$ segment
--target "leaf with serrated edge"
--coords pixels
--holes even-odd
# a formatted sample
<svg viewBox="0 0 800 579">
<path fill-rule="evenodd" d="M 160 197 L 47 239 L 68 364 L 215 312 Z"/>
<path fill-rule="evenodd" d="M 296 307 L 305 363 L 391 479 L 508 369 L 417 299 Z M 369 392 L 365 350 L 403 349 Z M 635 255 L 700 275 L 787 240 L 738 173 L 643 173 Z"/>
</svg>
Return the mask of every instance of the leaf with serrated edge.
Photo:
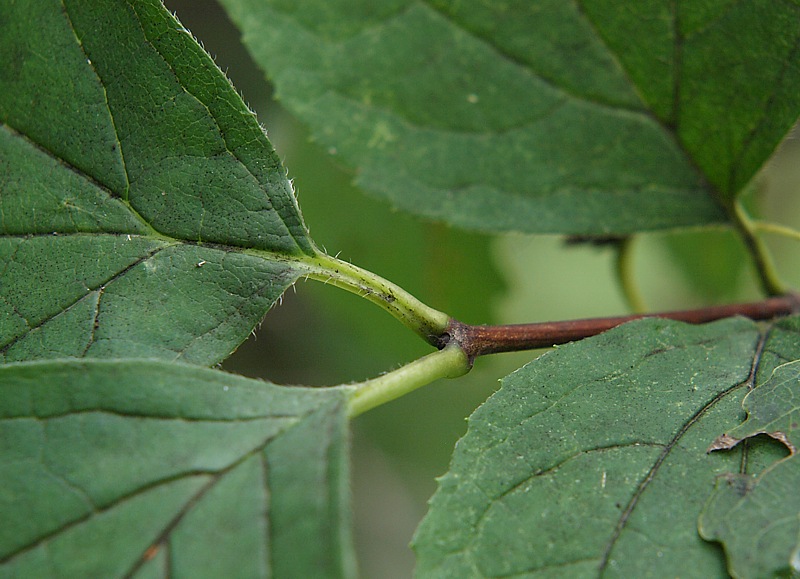
<svg viewBox="0 0 800 579">
<path fill-rule="evenodd" d="M 327 0 L 298 3 L 281 0 L 223 0 L 252 54 L 275 84 L 278 97 L 311 127 L 316 138 L 358 171 L 357 184 L 405 210 L 472 229 L 601 235 L 720 222 L 726 219 L 719 206 L 741 190 L 776 147 L 800 114 L 800 75 L 794 65 L 800 40 L 800 7 L 792 3 L 735 2 L 712 7 L 699 3 L 634 3 L 541 1 L 466 3 L 437 0 L 423 3 L 410 0 L 375 3 Z"/>
<path fill-rule="evenodd" d="M 194 366 L 143 360 L 75 361 L 12 363 L 0 367 L 0 511 L 0 576 L 124 577 L 161 551 L 166 551 L 170 575 L 227 577 L 252 576 L 334 577 L 353 574 L 349 526 L 346 396 L 342 389 L 287 388 Z"/>
<path fill-rule="evenodd" d="M 800 464 L 796 452 L 800 439 L 798 428 L 800 401 L 800 368 L 797 361 L 800 357 L 800 319 L 795 317 L 782 321 L 770 330 L 755 388 L 745 399 L 743 405 L 748 414 L 746 420 L 720 437 L 711 450 L 725 450 L 747 439 L 752 444 L 761 433 L 767 435 L 784 444 L 789 454 L 757 474 L 730 472 L 720 477 L 699 521 L 699 529 L 704 538 L 720 542 L 724 546 L 731 574 L 736 577 L 757 577 L 790 576 L 800 572 L 800 499 L 796 490 L 800 487 Z"/>
<path fill-rule="evenodd" d="M 795 454 L 800 440 L 798 433 L 800 429 L 800 359 L 780 366 L 775 369 L 771 377 L 764 383 L 747 395 L 743 402 L 743 406 L 748 415 L 745 422 L 722 435 L 712 444 L 711 450 L 722 450 L 731 448 L 743 440 L 761 434 L 765 434 L 783 443 L 791 454 Z"/>
<path fill-rule="evenodd" d="M 468 432 L 456 447 L 453 460 L 414 539 L 420 577 L 564 576 L 593 577 L 605 573 L 623 577 L 656 576 L 707 577 L 724 576 L 724 565 L 718 551 L 698 537 L 696 520 L 715 475 L 738 467 L 741 458 L 705 453 L 711 439 L 738 421 L 741 401 L 746 392 L 760 336 L 753 322 L 733 318 L 700 327 L 651 319 L 624 325 L 602 335 L 555 349 L 504 379 L 502 388 L 470 417 Z"/>
<path fill-rule="evenodd" d="M 790 577 L 800 572 L 800 502 L 797 498 L 797 490 L 800 486 L 800 462 L 794 457 L 777 462 L 757 477 L 747 474 L 728 473 L 719 477 L 713 494 L 703 510 L 699 523 L 699 529 L 702 536 L 709 541 L 718 541 L 724 545 L 730 573 L 735 577 Z"/>
<path fill-rule="evenodd" d="M 284 169 L 259 124 L 224 76 L 186 30 L 156 0 L 100 2 L 72 0 L 62 3 L 1 3 L 0 8 L 0 79 L 0 164 L 3 168 L 0 197 L 0 356 L 6 361 L 61 357 L 156 357 L 209 365 L 223 360 L 240 344 L 281 294 L 299 275 L 292 259 L 315 254 Z"/>
</svg>

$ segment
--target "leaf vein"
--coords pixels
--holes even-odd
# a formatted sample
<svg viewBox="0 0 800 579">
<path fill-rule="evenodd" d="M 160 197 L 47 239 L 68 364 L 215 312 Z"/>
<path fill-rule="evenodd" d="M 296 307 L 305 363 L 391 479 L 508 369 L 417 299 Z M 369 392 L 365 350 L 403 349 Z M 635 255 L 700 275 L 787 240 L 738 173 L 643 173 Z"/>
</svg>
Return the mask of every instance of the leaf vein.
<svg viewBox="0 0 800 579">
<path fill-rule="evenodd" d="M 0 422 L 20 420 L 35 420 L 41 422 L 45 422 L 73 416 L 90 415 L 107 415 L 135 419 L 153 421 L 168 421 L 203 424 L 208 423 L 242 423 L 262 421 L 270 419 L 291 421 L 281 432 L 302 420 L 305 415 L 273 413 L 269 414 L 227 418 L 213 417 L 201 417 L 180 415 L 158 414 L 148 414 L 141 412 L 128 412 L 103 408 L 86 408 L 55 413 L 43 414 L 27 414 L 15 416 L 8 415 L 0 417 Z"/>
<path fill-rule="evenodd" d="M 671 23 L 673 36 L 672 64 L 673 74 L 672 100 L 670 125 L 675 134 L 678 133 L 680 121 L 681 103 L 680 97 L 681 91 L 681 83 L 683 71 L 683 37 L 681 33 L 681 28 L 679 14 L 679 7 L 676 0 L 672 0 L 670 4 L 672 19 Z"/>
<path fill-rule="evenodd" d="M 287 216 L 282 213 L 282 207 L 276 208 L 266 188 L 254 173 L 249 165 L 234 151 L 230 147 L 227 133 L 222 127 L 219 120 L 207 104 L 195 94 L 190 91 L 182 80 L 170 61 L 168 61 L 154 43 L 154 39 L 149 37 L 140 23 L 140 31 L 149 45 L 171 72 L 175 80 L 185 94 L 190 97 L 207 112 L 208 116 L 212 120 L 224 142 L 226 152 L 240 163 L 262 191 L 269 210 L 274 212 L 279 218 L 287 233 L 303 253 L 311 255 L 307 250 L 307 245 L 297 237 L 287 222 Z M 141 23 L 135 2 L 127 2 L 133 11 L 137 13 L 137 20 Z M 289 207 L 290 211 L 297 211 L 296 202 L 293 207 Z M 293 193 L 289 192 L 290 202 L 292 204 Z"/>
<path fill-rule="evenodd" d="M 729 177 L 728 190 L 732 192 L 737 182 L 737 172 L 742 168 L 748 169 L 742 161 L 748 149 L 755 139 L 762 127 L 769 121 L 771 109 L 777 98 L 781 85 L 781 81 L 783 81 L 791 68 L 796 68 L 798 60 L 800 57 L 800 35 L 798 35 L 790 53 L 781 63 L 780 71 L 775 81 L 769 84 L 773 89 L 763 106 L 757 108 L 761 113 L 757 122 L 753 125 L 748 133 L 743 139 L 740 147 L 731 166 Z"/>
<path fill-rule="evenodd" d="M 491 48 L 499 57 L 527 72 L 532 77 L 546 85 L 553 90 L 568 98 L 600 107 L 605 108 L 639 114 L 646 114 L 645 110 L 630 106 L 624 106 L 618 103 L 613 103 L 579 94 L 557 83 L 556 79 L 550 77 L 540 70 L 534 70 L 532 62 L 525 61 L 509 52 L 498 45 L 489 37 L 467 27 L 454 19 L 451 15 L 434 5 L 428 0 L 417 0 L 423 5 L 438 15 L 468 36 Z M 580 3 L 574 0 L 581 14 L 585 16 L 580 8 Z M 617 59 L 610 50 L 609 55 Z M 590 22 L 587 17 L 586 22 Z M 619 68 L 624 71 L 624 67 Z"/>
<path fill-rule="evenodd" d="M 720 392 L 701 408 L 684 424 L 667 444 L 639 485 L 621 514 L 610 540 L 606 545 L 598 571 L 602 573 L 606 568 L 609 562 L 611 552 L 614 548 L 644 492 L 653 480 L 671 452 L 678 442 L 706 413 L 730 394 L 743 387 L 750 387 L 755 377 L 761 352 L 766 341 L 766 333 L 762 333 L 754 351 L 753 361 L 748 375 L 746 379 Z"/>
<path fill-rule="evenodd" d="M 187 501 L 174 517 L 168 522 L 156 538 L 147 547 L 166 544 L 170 533 L 198 501 L 226 474 L 257 453 L 261 452 L 274 440 L 315 411 L 315 408 L 299 415 L 295 414 L 286 417 L 296 419 L 285 428 L 273 433 L 251 450 L 245 453 L 230 464 L 220 469 L 214 470 L 195 470 L 179 473 L 175 475 L 144 484 L 130 492 L 117 498 L 106 506 L 96 507 L 90 512 L 67 522 L 60 526 L 36 538 L 29 544 L 4 557 L 0 557 L 0 565 L 4 564 L 14 558 L 41 546 L 46 547 L 52 539 L 64 533 L 96 516 L 112 509 L 119 504 L 155 489 L 190 477 L 205 476 L 210 476 L 210 480 L 194 494 Z M 131 577 L 147 561 L 147 549 L 139 558 L 124 576 Z M 112 412 L 106 412 L 111 414 L 128 415 Z"/>
<path fill-rule="evenodd" d="M 59 311 L 45 316 L 42 320 L 35 324 L 28 323 L 29 328 L 21 334 L 15 336 L 0 348 L 0 355 L 6 353 L 11 347 L 24 338 L 32 331 L 40 328 L 49 322 L 64 314 L 91 295 L 96 291 L 102 289 L 104 290 L 106 286 L 125 275 L 128 271 L 151 258 L 164 249 L 170 246 L 162 246 L 152 250 L 121 270 L 115 273 L 110 277 L 99 283 L 94 287 L 87 287 L 87 294 L 79 297 L 72 301 L 60 307 Z"/>
<path fill-rule="evenodd" d="M 597 561 L 598 557 L 589 557 L 585 558 L 544 565 L 545 566 L 533 566 L 522 570 L 516 571 L 506 574 L 492 575 L 492 579 L 512 579 L 516 577 L 525 578 L 529 578 L 532 573 L 553 569 L 566 568 L 583 563 L 589 563 Z"/>
<path fill-rule="evenodd" d="M 120 196 L 123 200 L 127 202 L 128 194 L 130 187 L 130 180 L 122 146 L 120 139 L 116 121 L 108 100 L 106 86 L 92 62 L 92 60 L 86 50 L 76 30 L 64 0 L 60 0 L 66 20 L 78 46 L 86 59 L 88 65 L 96 78 L 103 92 L 103 97 L 106 110 L 107 111 L 116 142 L 119 156 L 126 182 L 126 189 Z M 129 206 L 131 210 L 137 218 L 145 224 L 149 225 L 136 210 Z"/>
<path fill-rule="evenodd" d="M 126 206 L 139 221 L 154 233 L 158 234 L 161 237 L 165 237 L 158 232 L 126 202 L 124 198 L 102 183 L 94 176 L 84 171 L 57 154 L 42 143 L 34 140 L 28 135 L 19 131 L 17 128 L 3 121 L 0 125 L 14 137 L 24 140 L 49 158 L 88 183 L 111 199 L 116 199 L 126 204 Z M 138 234 L 141 232 L 133 231 L 122 231 L 117 233 L 123 233 Z"/>
<path fill-rule="evenodd" d="M 88 351 L 95 341 L 95 335 L 99 326 L 100 304 L 105 288 L 102 286 L 97 290 L 96 295 L 94 311 L 91 330 L 86 344 L 80 357 L 84 357 L 87 355 Z"/>
<path fill-rule="evenodd" d="M 273 545 L 272 540 L 274 533 L 271 514 L 272 512 L 272 498 L 269 485 L 269 467 L 266 455 L 262 448 L 258 455 L 260 465 L 263 485 L 261 485 L 264 499 L 264 508 L 263 513 L 265 534 L 264 547 L 264 561 L 265 569 L 273 569 Z"/>
<path fill-rule="evenodd" d="M 643 447 L 651 447 L 662 448 L 666 446 L 664 443 L 634 441 L 634 442 L 614 444 L 587 449 L 581 449 L 548 468 L 536 471 L 511 487 L 503 491 L 499 496 L 491 498 L 494 500 L 499 500 L 511 494 L 533 479 L 541 477 L 545 477 L 555 473 L 561 468 L 571 461 L 578 459 L 586 455 L 630 448 Z M 479 523 L 483 517 L 480 518 Z"/>
</svg>

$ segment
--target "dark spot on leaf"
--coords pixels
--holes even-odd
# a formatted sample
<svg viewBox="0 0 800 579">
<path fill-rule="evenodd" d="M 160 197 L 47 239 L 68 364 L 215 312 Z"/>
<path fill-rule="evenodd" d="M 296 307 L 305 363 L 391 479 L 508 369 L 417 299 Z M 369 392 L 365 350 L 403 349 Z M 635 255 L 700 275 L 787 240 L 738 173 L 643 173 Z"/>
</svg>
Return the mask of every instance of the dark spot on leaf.
<svg viewBox="0 0 800 579">
<path fill-rule="evenodd" d="M 650 352 L 645 355 L 644 358 L 655 356 L 662 353 L 667 351 L 669 349 L 667 348 L 656 348 Z"/>
<path fill-rule="evenodd" d="M 157 544 L 153 544 L 147 549 L 142 557 L 144 561 L 148 561 L 154 558 L 157 554 L 161 547 Z"/>
<path fill-rule="evenodd" d="M 725 484 L 734 492 L 739 496 L 743 497 L 748 494 L 755 484 L 755 479 L 750 476 L 730 473 L 722 475 L 725 480 Z"/>
</svg>

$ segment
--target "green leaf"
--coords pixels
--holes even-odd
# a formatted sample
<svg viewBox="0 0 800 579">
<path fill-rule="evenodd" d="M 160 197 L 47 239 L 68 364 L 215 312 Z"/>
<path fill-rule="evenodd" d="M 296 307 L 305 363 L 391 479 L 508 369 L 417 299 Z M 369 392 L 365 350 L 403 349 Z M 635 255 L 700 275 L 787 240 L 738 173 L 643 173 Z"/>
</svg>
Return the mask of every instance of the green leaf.
<svg viewBox="0 0 800 579">
<path fill-rule="evenodd" d="M 718 438 L 712 446 L 714 450 L 728 449 L 763 433 L 783 443 L 790 455 L 774 463 L 757 475 L 741 473 L 728 473 L 718 479 L 715 490 L 701 516 L 699 528 L 703 538 L 719 541 L 724 546 L 731 574 L 738 577 L 792 576 L 800 571 L 800 503 L 796 490 L 800 484 L 800 464 L 796 452 L 800 439 L 800 398 L 800 368 L 797 363 L 800 355 L 797 338 L 800 324 L 796 318 L 781 323 L 772 331 L 759 375 L 759 385 L 743 400 L 748 416 L 745 421 Z"/>
<path fill-rule="evenodd" d="M 692 289 L 708 302 L 716 302 L 735 301 L 748 260 L 745 249 L 733 230 L 709 229 L 683 230 L 660 240 L 673 262 L 677 266 Z"/>
<path fill-rule="evenodd" d="M 720 541 L 724 545 L 731 575 L 735 577 L 794 577 L 800 570 L 800 505 L 796 499 L 797 489 L 800 484 L 800 469 L 796 459 L 779 462 L 758 477 L 745 474 L 728 473 L 718 478 L 715 492 L 701 515 L 699 530 L 705 539 Z"/>
<path fill-rule="evenodd" d="M 0 57 L 2 61 L 0 101 L 0 353 L 5 361 L 60 357 L 159 357 L 213 365 L 229 355 L 299 274 L 296 261 L 315 254 L 283 167 L 260 126 L 225 77 L 184 28 L 157 1 L 3 3 L 0 7 Z"/>
<path fill-rule="evenodd" d="M 166 575 L 153 571 L 158 576 L 224 577 L 243 576 L 323 577 L 353 574 L 349 527 L 346 391 L 339 389 L 286 388 L 193 366 L 145 360 L 74 361 L 11 363 L 0 368 L 0 513 L 0 577 L 111 577 L 146 571 L 149 558 L 161 556 Z"/>
<path fill-rule="evenodd" d="M 267 71 L 283 101 L 312 128 L 315 138 L 358 170 L 357 184 L 405 210 L 473 229 L 582 234 L 623 233 L 726 221 L 722 206 L 736 194 L 766 160 L 800 114 L 800 76 L 793 64 L 800 40 L 800 8 L 792 2 L 748 2 L 705 4 L 650 2 L 624 7 L 604 1 L 569 3 L 548 1 L 474 4 L 440 0 L 424 3 L 402 0 L 381 3 L 333 1 L 310 2 L 223 0 L 256 61 Z"/>
<path fill-rule="evenodd" d="M 716 474 L 738 470 L 742 456 L 705 453 L 711 440 L 741 420 L 741 401 L 747 391 L 760 337 L 755 324 L 743 319 L 730 319 L 700 327 L 651 319 L 625 325 L 602 335 L 553 350 L 504 379 L 501 389 L 470 417 L 468 433 L 457 445 L 449 472 L 443 478 L 414 540 L 420 577 L 568 576 L 587 577 L 608 574 L 624 577 L 657 576 L 708 577 L 726 575 L 721 553 L 698 536 L 696 521 Z"/>
</svg>

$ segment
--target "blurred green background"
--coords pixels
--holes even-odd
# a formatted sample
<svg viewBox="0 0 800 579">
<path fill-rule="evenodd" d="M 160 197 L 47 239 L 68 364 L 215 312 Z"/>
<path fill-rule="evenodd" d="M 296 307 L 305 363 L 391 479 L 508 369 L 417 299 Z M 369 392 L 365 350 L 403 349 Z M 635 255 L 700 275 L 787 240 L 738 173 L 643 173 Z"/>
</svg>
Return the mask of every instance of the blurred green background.
<svg viewBox="0 0 800 579">
<path fill-rule="evenodd" d="M 512 235 L 486 237 L 415 219 L 361 193 L 350 185 L 354 174 L 309 140 L 308 131 L 272 99 L 272 89 L 239 41 L 239 34 L 215 1 L 186 0 L 165 2 L 213 57 L 257 114 L 294 181 L 303 213 L 315 241 L 329 252 L 387 278 L 434 307 L 468 323 L 514 323 L 627 313 L 627 308 L 615 278 L 615 254 L 611 248 L 565 245 L 561 238 Z M 473 371 L 462 379 L 436 383 L 357 418 L 353 425 L 353 490 L 357 549 L 363 577 L 409 577 L 415 560 L 407 545 L 435 487 L 435 477 L 446 471 L 453 446 L 466 429 L 465 418 L 497 388 L 499 379 L 536 356 L 531 352 L 479 359 Z M 377 307 L 346 292 L 314 282 L 299 282 L 267 316 L 261 328 L 223 365 L 226 370 L 283 384 L 331 385 L 370 378 L 430 352 L 431 348 Z M 744 250 L 729 231 L 716 230 L 642 235 L 634 241 L 633 254 L 636 278 L 650 310 L 685 308 L 719 302 L 759 298 Z M 749 201 L 761 214 L 800 228 L 800 143 L 790 137 L 755 183 Z M 800 253 L 797 241 L 769 238 L 785 282 L 800 287 Z"/>
</svg>

